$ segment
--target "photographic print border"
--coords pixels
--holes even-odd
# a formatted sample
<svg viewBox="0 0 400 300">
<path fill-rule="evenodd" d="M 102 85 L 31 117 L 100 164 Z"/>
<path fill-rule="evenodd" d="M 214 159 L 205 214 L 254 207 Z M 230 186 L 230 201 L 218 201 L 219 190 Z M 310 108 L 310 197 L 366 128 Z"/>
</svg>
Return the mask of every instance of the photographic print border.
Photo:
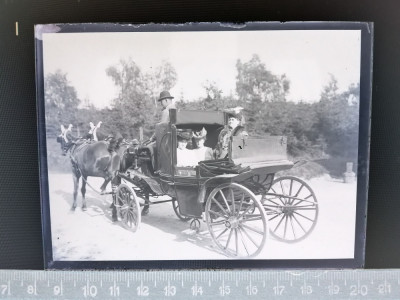
<svg viewBox="0 0 400 300">
<path fill-rule="evenodd" d="M 341 22 L 291 22 L 285 23 L 273 22 L 261 23 L 231 24 L 209 23 L 181 24 L 149 24 L 145 25 L 119 24 L 69 24 L 39 25 L 35 26 L 36 36 L 35 40 L 36 58 L 37 105 L 40 178 L 40 188 L 42 208 L 42 222 L 45 269 L 206 269 L 293 268 L 359 268 L 364 266 L 364 261 L 368 187 L 369 153 L 372 78 L 372 67 L 373 23 Z M 360 99 L 359 130 L 357 185 L 357 203 L 355 234 L 354 259 L 311 259 L 269 260 L 265 259 L 205 260 L 105 261 L 53 261 L 50 211 L 46 137 L 45 111 L 44 94 L 43 43 L 40 35 L 56 27 L 59 33 L 104 32 L 131 32 L 210 31 L 277 30 L 361 30 Z"/>
</svg>

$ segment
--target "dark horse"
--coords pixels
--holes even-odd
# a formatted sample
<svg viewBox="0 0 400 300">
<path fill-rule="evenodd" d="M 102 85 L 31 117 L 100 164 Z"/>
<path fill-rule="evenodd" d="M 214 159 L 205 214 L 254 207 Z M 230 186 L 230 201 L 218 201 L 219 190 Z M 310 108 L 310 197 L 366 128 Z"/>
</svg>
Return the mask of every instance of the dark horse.
<svg viewBox="0 0 400 300">
<path fill-rule="evenodd" d="M 72 170 L 74 184 L 73 201 L 72 210 L 75 210 L 77 203 L 77 193 L 79 185 L 79 180 L 82 176 L 82 185 L 81 189 L 82 197 L 82 210 L 86 210 L 86 201 L 85 197 L 86 189 L 87 177 L 91 176 L 94 177 L 100 177 L 104 178 L 104 182 L 100 188 L 101 192 L 104 192 L 108 183 L 114 179 L 120 167 L 120 157 L 116 151 L 110 147 L 110 143 L 103 141 L 96 142 L 78 141 L 72 144 L 72 141 L 67 141 L 63 138 L 57 138 L 57 141 L 61 143 L 62 149 L 68 151 L 70 155 Z"/>
</svg>

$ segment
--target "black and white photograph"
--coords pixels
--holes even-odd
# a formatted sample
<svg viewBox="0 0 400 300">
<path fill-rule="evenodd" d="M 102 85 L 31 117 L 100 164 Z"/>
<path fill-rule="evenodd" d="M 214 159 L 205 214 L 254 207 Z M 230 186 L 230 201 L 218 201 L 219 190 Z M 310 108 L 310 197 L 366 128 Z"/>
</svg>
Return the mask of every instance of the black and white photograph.
<svg viewBox="0 0 400 300">
<path fill-rule="evenodd" d="M 211 24 L 154 25 L 71 24 L 35 25 L 41 194 L 46 262 L 181 261 L 214 261 L 257 260 L 261 267 L 280 260 L 283 266 L 308 266 L 302 262 L 319 261 L 322 266 L 347 266 L 362 266 L 365 241 L 366 188 L 368 180 L 368 156 L 371 62 L 363 63 L 372 57 L 371 36 L 363 23 L 315 23 L 316 28 L 303 24 L 251 23 L 246 26 Z"/>
</svg>

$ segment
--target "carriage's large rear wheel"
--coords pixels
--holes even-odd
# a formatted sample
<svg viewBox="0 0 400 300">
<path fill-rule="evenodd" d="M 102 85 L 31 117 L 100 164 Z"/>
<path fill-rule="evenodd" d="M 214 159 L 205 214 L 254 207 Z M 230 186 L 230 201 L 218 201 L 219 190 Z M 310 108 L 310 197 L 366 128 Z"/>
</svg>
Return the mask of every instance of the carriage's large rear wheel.
<svg viewBox="0 0 400 300">
<path fill-rule="evenodd" d="M 270 232 L 272 236 L 279 240 L 286 242 L 297 242 L 307 237 L 314 230 L 318 216 L 318 205 L 316 196 L 310 187 L 301 179 L 291 176 L 285 176 L 279 178 L 274 181 L 268 193 L 263 196 L 262 202 L 268 216 Z"/>
<path fill-rule="evenodd" d="M 140 224 L 141 220 L 141 214 L 139 201 L 135 193 L 131 187 L 125 184 L 120 184 L 117 189 L 116 194 L 116 201 L 115 205 L 117 209 L 118 215 L 121 219 L 123 226 L 127 229 L 133 232 L 136 232 Z"/>
<path fill-rule="evenodd" d="M 253 257 L 259 254 L 265 243 L 267 236 L 267 218 L 263 207 L 261 203 L 251 191 L 242 185 L 235 183 L 228 183 L 216 187 L 210 194 L 206 203 L 205 212 L 207 225 L 211 235 L 215 243 L 227 256 L 234 257 Z"/>
</svg>

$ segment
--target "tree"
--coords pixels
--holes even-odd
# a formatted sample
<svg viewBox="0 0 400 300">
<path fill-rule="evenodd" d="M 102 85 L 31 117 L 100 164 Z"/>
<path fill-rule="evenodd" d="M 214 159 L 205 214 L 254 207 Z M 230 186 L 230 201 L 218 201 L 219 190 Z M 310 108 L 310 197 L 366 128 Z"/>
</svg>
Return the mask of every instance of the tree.
<svg viewBox="0 0 400 300">
<path fill-rule="evenodd" d="M 77 120 L 76 115 L 80 101 L 77 96 L 76 90 L 70 83 L 67 78 L 67 74 L 62 72 L 61 70 L 58 70 L 54 73 L 50 73 L 46 75 L 44 81 L 45 95 L 46 127 L 49 134 L 53 136 L 57 135 L 61 124 L 66 125 L 70 123 L 74 124 Z"/>
<path fill-rule="evenodd" d="M 154 72 L 143 73 L 138 65 L 130 58 L 126 60 L 122 59 L 117 65 L 107 68 L 106 73 L 113 81 L 115 85 L 120 89 L 117 97 L 113 102 L 113 114 L 117 117 L 109 121 L 108 126 L 114 131 L 118 129 L 121 134 L 132 138 L 138 131 L 138 127 L 146 127 L 150 131 L 154 129 L 154 125 L 157 121 L 157 99 L 161 90 L 169 90 L 176 84 L 177 76 L 176 71 L 170 63 L 164 61 L 161 65 L 156 68 Z"/>
<path fill-rule="evenodd" d="M 265 132 L 265 118 L 268 113 L 268 103 L 278 102 L 283 104 L 286 100 L 286 96 L 289 90 L 290 85 L 288 80 L 285 75 L 278 76 L 269 71 L 261 61 L 258 55 L 254 54 L 250 61 L 242 63 L 239 59 L 236 64 L 237 73 L 236 80 L 236 91 L 238 95 L 240 105 L 245 108 L 249 117 L 247 125 L 250 132 L 257 134 Z"/>
<path fill-rule="evenodd" d="M 177 74 L 175 70 L 171 64 L 166 61 L 162 61 L 161 65 L 155 68 L 153 72 L 146 73 L 143 80 L 145 88 L 145 92 L 148 97 L 153 100 L 155 106 L 157 106 L 157 100 L 160 92 L 164 91 L 168 91 L 173 88 L 176 84 L 177 80 Z M 155 115 L 157 114 L 155 111 Z"/>
<path fill-rule="evenodd" d="M 111 66 L 106 69 L 106 74 L 111 77 L 114 83 L 119 89 L 118 97 L 113 100 L 113 107 L 118 114 L 118 118 L 112 121 L 114 122 L 113 126 L 118 128 L 122 132 L 126 132 L 131 127 L 139 127 L 144 125 L 153 120 L 152 115 L 148 112 L 154 112 L 154 105 L 150 98 L 146 93 L 145 78 L 140 69 L 133 60 L 130 58 L 126 60 L 120 60 L 119 64 L 115 66 Z"/>
<path fill-rule="evenodd" d="M 331 80 L 323 89 L 317 109 L 319 120 L 316 124 L 317 130 L 321 132 L 327 143 L 327 152 L 333 156 L 346 158 L 355 162 L 357 161 L 359 112 L 359 85 L 351 85 L 346 92 L 338 93 L 337 80 L 331 75 Z"/>
<path fill-rule="evenodd" d="M 257 101 L 285 101 L 290 85 L 289 81 L 285 75 L 278 76 L 271 73 L 261 61 L 258 55 L 254 54 L 249 62 L 242 63 L 241 60 L 237 60 L 236 67 L 238 73 L 236 79 L 236 90 L 240 100 L 252 102 Z"/>
</svg>

